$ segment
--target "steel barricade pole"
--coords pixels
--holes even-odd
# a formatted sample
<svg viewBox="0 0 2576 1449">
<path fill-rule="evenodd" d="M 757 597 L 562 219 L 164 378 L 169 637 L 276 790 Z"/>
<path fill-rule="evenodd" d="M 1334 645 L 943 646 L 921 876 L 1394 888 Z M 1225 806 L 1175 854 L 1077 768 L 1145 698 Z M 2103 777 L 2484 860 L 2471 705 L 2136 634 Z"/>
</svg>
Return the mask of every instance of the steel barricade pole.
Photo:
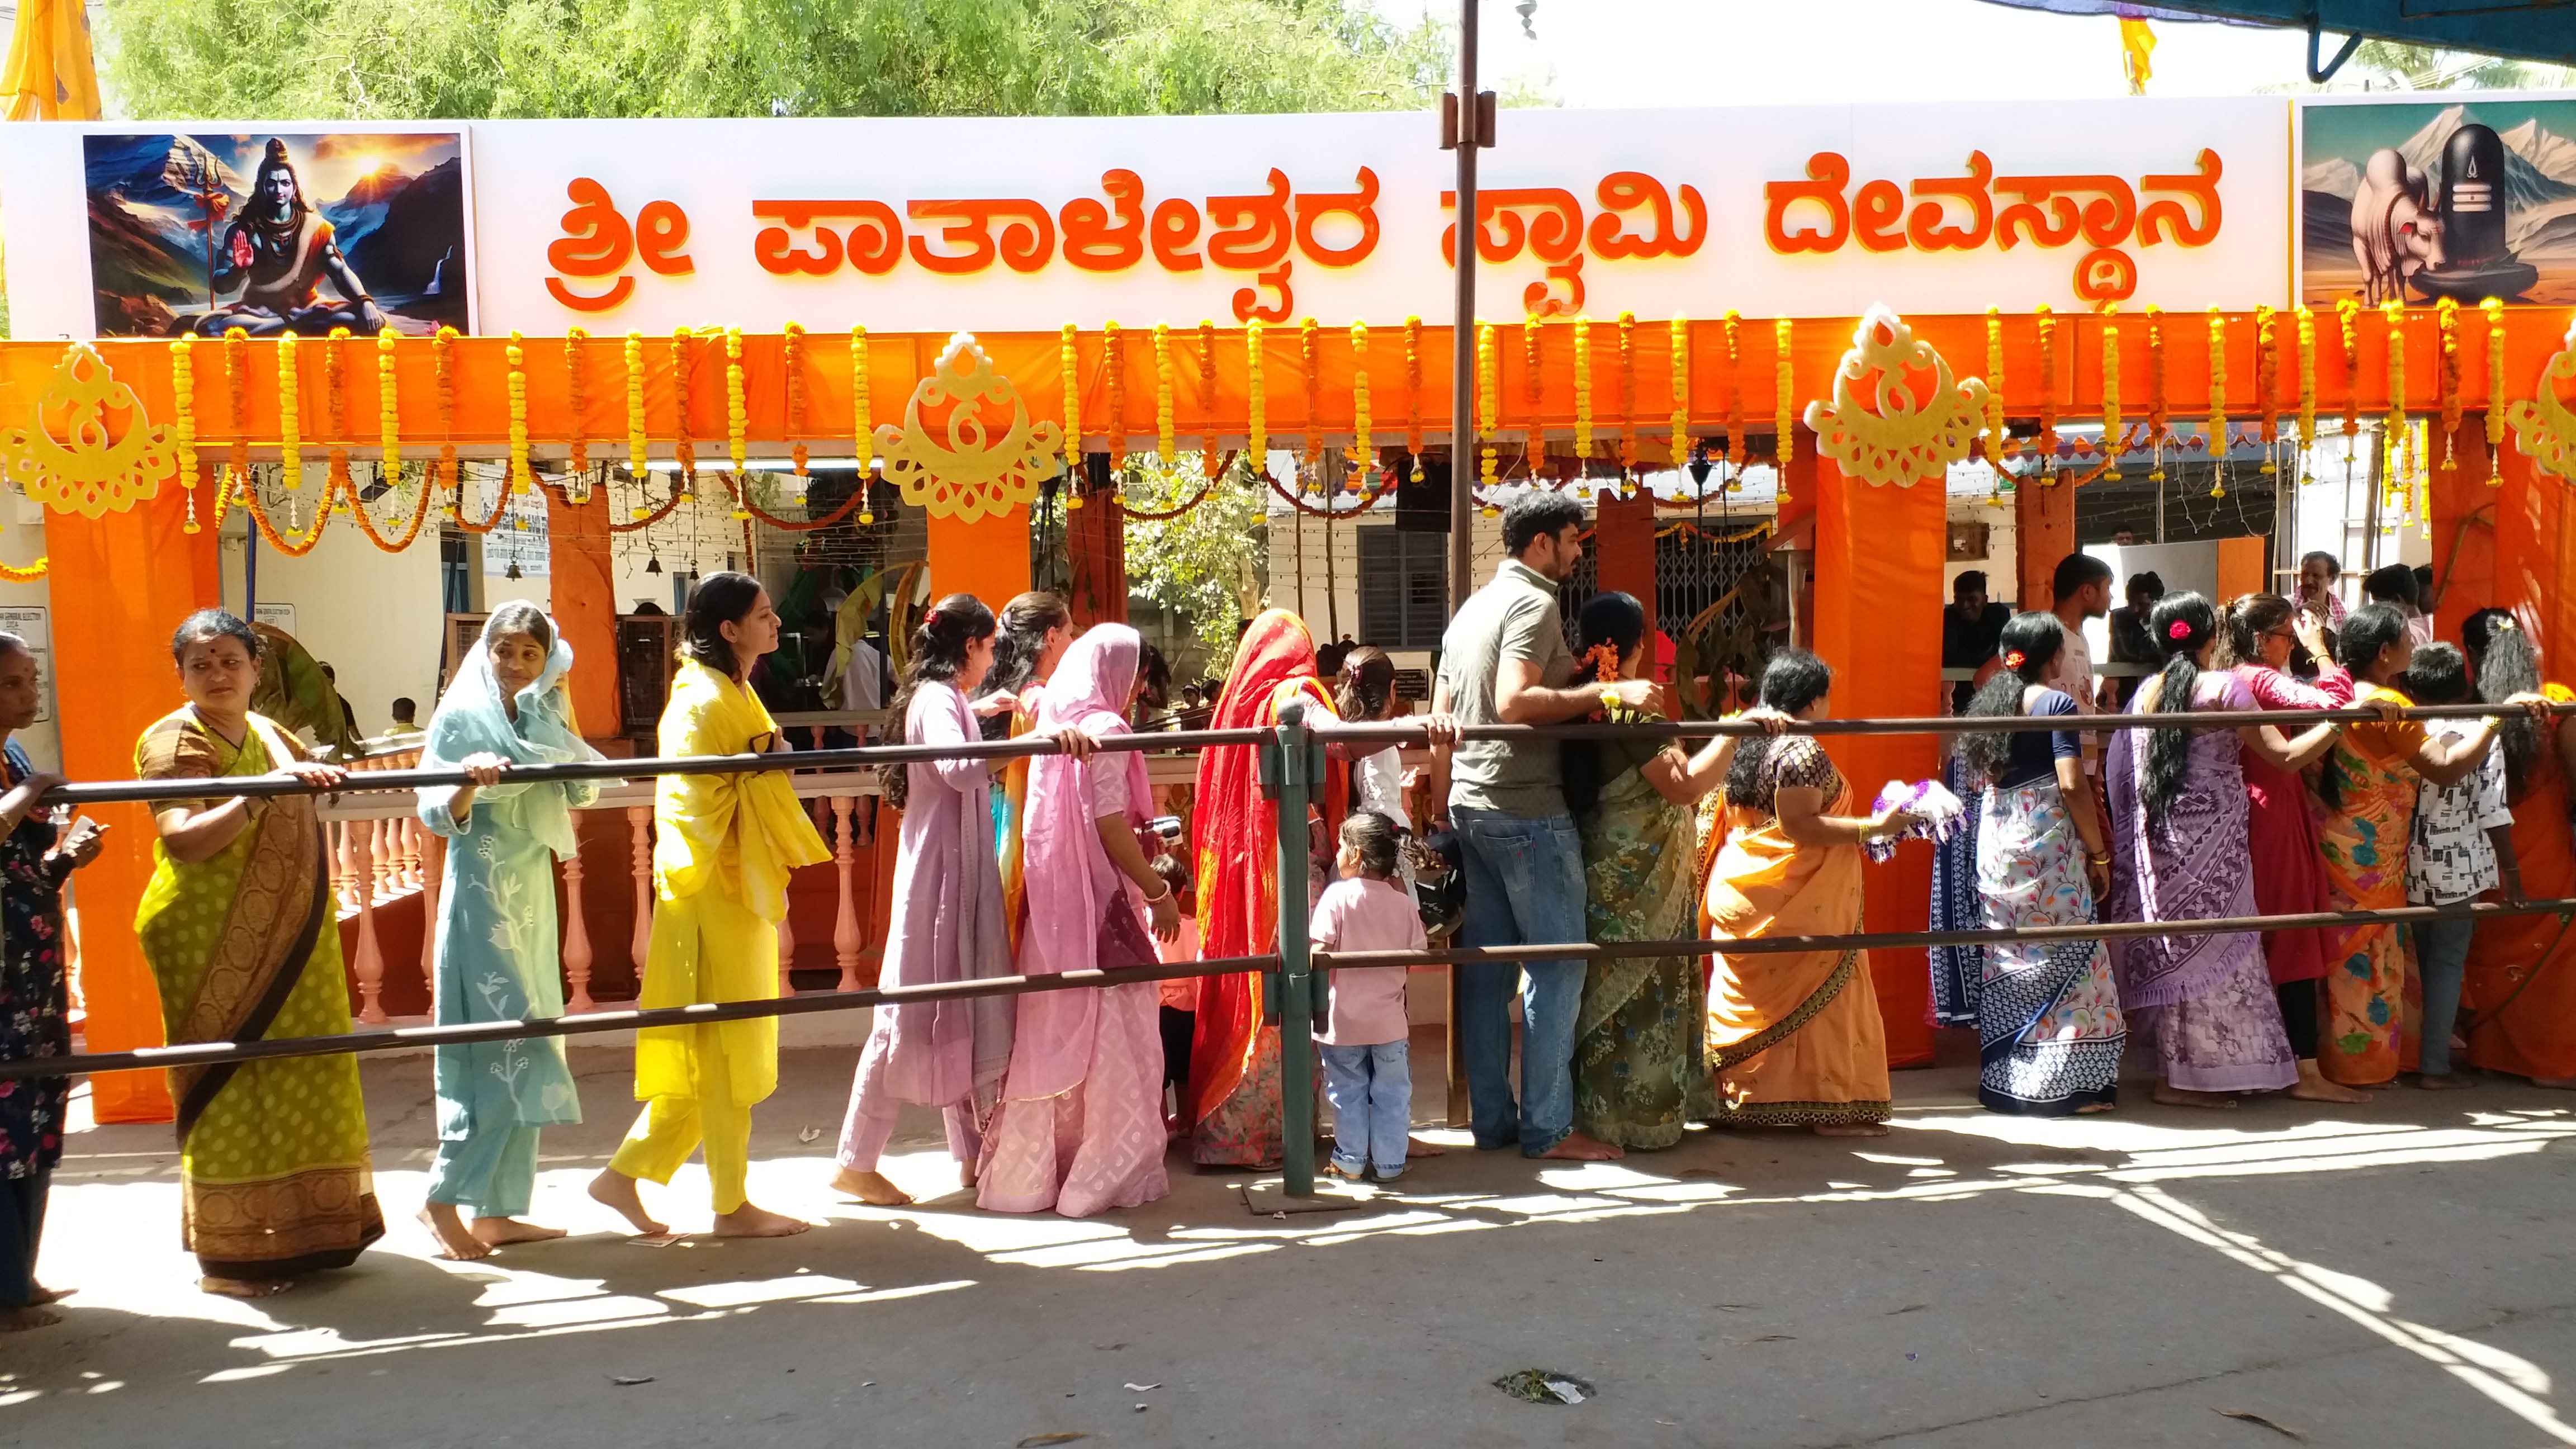
<svg viewBox="0 0 2576 1449">
<path fill-rule="evenodd" d="M 1276 742 L 1261 745 L 1261 779 L 1277 800 L 1278 991 L 1276 995 L 1281 1073 L 1284 1192 L 1294 1196 L 1311 1196 L 1314 1190 L 1315 1128 L 1312 1029 L 1315 979 L 1310 972 L 1309 851 L 1308 807 L 1313 787 L 1321 782 L 1323 746 L 1304 725 L 1305 705 L 1292 702 L 1280 708 Z"/>
</svg>

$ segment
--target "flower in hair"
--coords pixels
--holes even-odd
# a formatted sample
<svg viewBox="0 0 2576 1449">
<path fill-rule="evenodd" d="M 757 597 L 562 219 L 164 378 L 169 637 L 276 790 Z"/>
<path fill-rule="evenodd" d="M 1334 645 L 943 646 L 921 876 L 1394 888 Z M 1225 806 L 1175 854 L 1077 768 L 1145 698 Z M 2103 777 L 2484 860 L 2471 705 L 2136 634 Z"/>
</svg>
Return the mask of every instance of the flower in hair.
<svg viewBox="0 0 2576 1449">
<path fill-rule="evenodd" d="M 1585 659 L 1592 666 L 1596 682 L 1610 683 L 1616 677 L 1620 661 L 1617 649 L 1612 644 L 1602 643 L 1594 646 L 1586 652 Z"/>
<path fill-rule="evenodd" d="M 2025 665 L 2026 657 L 2022 651 L 2012 650 L 2003 654 L 2001 662 L 2006 669 L 2018 672 Z"/>
<path fill-rule="evenodd" d="M 2193 630 L 2187 621 L 2178 619 L 2169 626 L 2168 633 L 2169 638 L 2175 641 L 2181 641 L 2187 639 Z"/>
</svg>

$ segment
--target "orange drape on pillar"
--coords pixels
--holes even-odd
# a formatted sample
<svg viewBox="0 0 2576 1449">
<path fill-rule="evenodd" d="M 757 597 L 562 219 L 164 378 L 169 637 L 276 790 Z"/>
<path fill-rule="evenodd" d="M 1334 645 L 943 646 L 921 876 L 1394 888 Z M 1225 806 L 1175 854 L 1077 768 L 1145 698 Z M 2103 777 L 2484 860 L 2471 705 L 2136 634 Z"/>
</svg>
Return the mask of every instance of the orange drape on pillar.
<svg viewBox="0 0 2576 1449">
<path fill-rule="evenodd" d="M 151 503 L 93 520 L 57 511 L 46 516 L 55 696 L 65 774 L 79 781 L 132 779 L 135 743 L 147 727 L 182 701 L 175 674 L 163 664 L 172 630 L 190 611 L 220 603 L 215 531 L 185 534 L 185 494 L 172 481 Z M 80 961 L 87 1050 L 104 1053 L 163 1044 L 159 995 L 133 930 L 134 915 L 153 870 L 154 829 L 149 812 L 138 803 L 90 807 L 87 813 L 109 827 L 99 857 L 72 878 L 81 920 Z M 164 1073 L 123 1071 L 93 1078 L 93 1114 L 99 1122 L 160 1122 L 173 1116 Z"/>
<path fill-rule="evenodd" d="M 2452 440 L 2457 467 L 2448 474 L 2436 466 L 2431 475 L 2433 593 L 2422 602 L 2435 617 L 2437 637 L 2457 641 L 2467 615 L 2499 601 L 2500 529 L 2504 501 L 2502 489 L 2491 486 L 2490 461 L 2480 417 L 2469 414 Z"/>
<path fill-rule="evenodd" d="M 1067 516 L 1066 531 L 1070 570 L 1069 603 L 1077 627 L 1103 622 L 1127 623 L 1128 601 L 1123 543 L 1125 516 L 1113 496 L 1095 495 Z"/>
<path fill-rule="evenodd" d="M 1625 592 L 1637 598 L 1643 606 L 1649 648 L 1643 667 L 1650 678 L 1656 661 L 1652 640 L 1657 627 L 1656 550 L 1653 498 L 1642 492 L 1633 499 L 1604 497 L 1598 502 L 1594 543 L 1597 585 L 1600 590 Z M 1677 717 L 1677 700 L 1668 684 L 1663 712 Z"/>
<path fill-rule="evenodd" d="M 570 506 L 555 489 L 545 489 L 553 618 L 573 652 L 575 667 L 568 679 L 575 720 L 588 734 L 614 735 L 620 720 L 617 690 L 618 668 L 615 638 L 617 603 L 611 554 L 608 506 L 603 488 L 586 506 Z"/>
<path fill-rule="evenodd" d="M 986 517 L 972 524 L 934 514 L 927 519 L 929 576 L 933 598 L 953 592 L 972 593 L 998 613 L 1010 599 L 1030 587 L 1029 520 L 1025 506 L 1003 515 Z"/>
<path fill-rule="evenodd" d="M 1816 651 L 1836 670 L 1830 708 L 1836 717 L 1917 717 L 1938 714 L 1946 518 L 1945 484 L 1938 476 L 1908 487 L 1876 487 L 1844 476 L 1828 461 L 1816 463 Z M 1927 953 L 1917 949 L 1871 951 L 1871 973 L 1882 1010 L 1891 1065 L 1920 1065 L 1933 1059 Z M 1889 780 L 1915 781 L 1937 776 L 1941 739 L 1928 734 L 1831 737 L 1827 747 L 1864 807 Z M 1929 849 L 1909 842 L 1888 862 L 1866 868 L 1864 929 L 1875 933 L 1927 929 L 1931 862 Z"/>
<path fill-rule="evenodd" d="M 2509 440 L 2493 459 L 2500 485 L 2495 491 L 2498 523 L 2496 531 L 2496 605 L 2513 609 L 2544 651 L 2576 648 L 2568 632 L 2557 627 L 2557 600 L 2567 595 L 2561 584 L 2561 529 L 2564 513 L 2559 482 L 2534 471 L 2528 458 Z M 2545 660 L 2544 675 L 2565 673 L 2563 667 Z"/>
<path fill-rule="evenodd" d="M 2246 593 L 2266 591 L 2271 540 L 2267 535 L 2221 539 L 2217 541 L 2216 589 L 2220 605 Z"/>
<path fill-rule="evenodd" d="M 2068 485 L 2045 486 L 2025 478 L 2016 489 L 2015 500 L 2017 566 L 2017 608 L 2021 611 L 2044 611 L 2054 607 L 2053 585 L 2056 566 L 2068 555 L 2077 551 L 2075 528 L 2075 489 Z"/>
</svg>

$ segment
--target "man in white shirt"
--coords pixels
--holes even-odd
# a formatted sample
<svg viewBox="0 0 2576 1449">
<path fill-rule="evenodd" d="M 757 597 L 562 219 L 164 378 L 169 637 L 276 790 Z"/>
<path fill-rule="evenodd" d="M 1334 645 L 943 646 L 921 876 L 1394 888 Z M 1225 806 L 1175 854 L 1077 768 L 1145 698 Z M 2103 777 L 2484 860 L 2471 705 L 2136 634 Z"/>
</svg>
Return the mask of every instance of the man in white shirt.
<svg viewBox="0 0 2576 1449">
<path fill-rule="evenodd" d="M 2044 683 L 2069 695 L 2083 714 L 2100 713 L 2097 684 L 2084 628 L 2087 620 L 2105 617 L 2110 609 L 2114 572 L 2103 560 L 2078 552 L 2063 558 L 2055 571 L 2053 582 L 2054 613 L 2061 623 L 2065 644 Z M 2085 773 L 2097 775 L 2101 736 L 2088 731 L 2083 738 Z"/>
<path fill-rule="evenodd" d="M 842 678 L 842 708 L 851 711 L 874 711 L 883 708 L 883 655 L 864 638 L 852 640 Z"/>
</svg>

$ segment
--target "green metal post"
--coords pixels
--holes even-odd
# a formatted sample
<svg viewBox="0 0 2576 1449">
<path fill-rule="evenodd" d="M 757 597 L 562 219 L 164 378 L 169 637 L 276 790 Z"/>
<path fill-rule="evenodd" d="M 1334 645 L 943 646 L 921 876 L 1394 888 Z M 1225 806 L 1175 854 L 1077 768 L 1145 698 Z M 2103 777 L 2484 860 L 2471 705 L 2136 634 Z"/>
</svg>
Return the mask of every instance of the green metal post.
<svg viewBox="0 0 2576 1449">
<path fill-rule="evenodd" d="M 1313 989 L 1310 958 L 1308 805 L 1313 785 L 1321 779 L 1321 746 L 1304 727 L 1305 706 L 1291 702 L 1280 709 L 1276 743 L 1263 745 L 1264 782 L 1275 784 L 1277 804 L 1277 873 L 1279 988 L 1277 995 L 1283 1107 L 1283 1189 L 1292 1196 L 1313 1194 L 1315 1133 L 1312 1031 Z"/>
</svg>

